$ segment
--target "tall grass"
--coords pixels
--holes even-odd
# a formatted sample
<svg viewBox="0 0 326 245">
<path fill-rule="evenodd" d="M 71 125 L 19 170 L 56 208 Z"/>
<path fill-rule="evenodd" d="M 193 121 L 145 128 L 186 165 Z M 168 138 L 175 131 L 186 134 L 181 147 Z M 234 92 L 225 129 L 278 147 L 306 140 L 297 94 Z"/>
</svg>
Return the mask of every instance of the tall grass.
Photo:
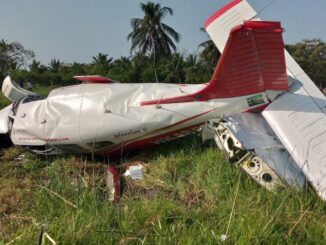
<svg viewBox="0 0 326 245">
<path fill-rule="evenodd" d="M 191 136 L 185 139 L 163 145 L 157 148 L 123 160 L 118 166 L 121 170 L 132 161 L 143 161 L 145 179 L 140 181 L 125 179 L 122 200 L 117 204 L 113 204 L 108 201 L 108 194 L 104 184 L 105 165 L 91 162 L 84 157 L 60 157 L 49 159 L 38 158 L 15 147 L 4 152 L 0 166 L 0 238 L 4 243 L 16 238 L 14 244 L 27 244 L 36 243 L 40 226 L 55 240 L 61 244 L 219 244 L 221 235 L 227 234 L 226 244 L 324 244 L 326 236 L 326 206 L 310 189 L 305 193 L 289 189 L 283 189 L 276 193 L 267 192 L 252 181 L 244 174 L 240 174 L 239 169 L 225 161 L 214 145 L 208 144 L 203 145 L 197 137 Z M 14 156 L 21 153 L 25 154 L 25 158 L 19 162 L 12 160 Z M 12 196 L 11 202 L 3 202 L 3 197 Z"/>
</svg>

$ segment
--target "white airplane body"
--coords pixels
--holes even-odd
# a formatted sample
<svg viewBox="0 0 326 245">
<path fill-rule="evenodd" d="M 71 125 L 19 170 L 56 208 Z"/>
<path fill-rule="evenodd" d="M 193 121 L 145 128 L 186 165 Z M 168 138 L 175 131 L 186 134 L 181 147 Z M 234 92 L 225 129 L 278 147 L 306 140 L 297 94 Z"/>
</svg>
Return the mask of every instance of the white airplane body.
<svg viewBox="0 0 326 245">
<path fill-rule="evenodd" d="M 158 98 L 164 98 L 182 95 L 195 89 L 199 89 L 206 85 L 194 85 L 184 86 L 165 84 L 115 84 L 84 84 L 57 89 L 51 92 L 45 100 L 38 100 L 20 104 L 16 113 L 11 133 L 11 139 L 15 145 L 36 146 L 47 145 L 46 153 L 50 146 L 78 153 L 103 153 L 107 154 L 114 150 L 122 148 L 128 149 L 131 144 L 140 144 L 139 147 L 144 148 L 145 144 L 156 144 L 168 139 L 187 134 L 208 120 L 230 112 L 237 113 L 253 108 L 247 105 L 248 97 L 257 96 L 263 98 L 260 105 L 269 103 L 264 92 L 235 98 L 215 99 L 203 102 L 179 103 L 140 105 L 144 101 L 148 101 Z"/>
</svg>

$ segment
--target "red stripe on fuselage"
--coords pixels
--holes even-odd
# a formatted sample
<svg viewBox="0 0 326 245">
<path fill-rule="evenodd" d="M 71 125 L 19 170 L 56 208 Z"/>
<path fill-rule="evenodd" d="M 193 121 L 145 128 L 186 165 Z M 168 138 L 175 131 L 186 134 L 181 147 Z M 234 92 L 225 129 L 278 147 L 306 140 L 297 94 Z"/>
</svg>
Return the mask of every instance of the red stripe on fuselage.
<svg viewBox="0 0 326 245">
<path fill-rule="evenodd" d="M 195 125 L 177 130 L 159 135 L 151 137 L 144 139 L 137 140 L 132 142 L 131 141 L 122 143 L 115 147 L 107 150 L 101 151 L 101 154 L 108 154 L 111 156 L 116 156 L 120 154 L 123 154 L 123 152 L 134 150 L 139 150 L 144 149 L 148 147 L 152 147 L 161 143 L 166 142 L 180 138 L 191 134 L 194 133 L 194 130 L 204 123 L 199 124 Z"/>
<path fill-rule="evenodd" d="M 183 130 L 186 130 L 192 127 L 198 127 L 198 126 L 203 124 L 204 122 L 201 123 L 194 125 L 196 126 L 191 126 L 172 131 L 165 133 L 160 134 L 155 136 L 144 139 L 141 139 L 145 137 L 145 136 L 139 137 L 141 138 L 136 138 L 132 140 L 126 141 L 110 147 L 109 148 L 100 150 L 99 153 L 104 154 L 114 154 L 113 152 L 117 153 L 121 152 L 121 149 L 130 150 L 134 150 L 152 146 L 157 144 L 151 141 L 170 135 L 172 135 L 179 132 Z M 213 111 L 214 110 L 210 110 L 194 116 L 180 121 L 176 123 L 163 128 L 161 128 L 150 133 L 149 135 L 158 133 L 159 132 L 179 125 L 196 118 L 209 113 Z M 139 147 L 137 146 L 141 144 L 142 144 L 141 148 L 137 148 Z M 137 144 L 136 147 L 135 149 L 134 144 Z M 143 142 L 141 143 L 136 143 L 138 142 Z"/>
</svg>

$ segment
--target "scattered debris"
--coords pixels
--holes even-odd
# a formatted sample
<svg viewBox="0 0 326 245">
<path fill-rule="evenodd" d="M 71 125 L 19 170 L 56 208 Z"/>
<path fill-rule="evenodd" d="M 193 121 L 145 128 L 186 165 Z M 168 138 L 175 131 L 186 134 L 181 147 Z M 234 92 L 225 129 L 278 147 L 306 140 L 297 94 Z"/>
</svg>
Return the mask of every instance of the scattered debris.
<svg viewBox="0 0 326 245">
<path fill-rule="evenodd" d="M 143 171 L 143 166 L 139 164 L 137 165 L 133 165 L 129 166 L 125 173 L 123 175 L 127 177 L 127 176 L 134 180 L 142 180 L 144 178 Z"/>
<path fill-rule="evenodd" d="M 115 167 L 110 165 L 107 169 L 107 173 L 106 184 L 109 191 L 110 196 L 109 197 L 110 201 L 114 202 L 115 203 L 119 202 L 121 195 L 121 184 L 119 171 Z"/>
<path fill-rule="evenodd" d="M 24 159 L 25 155 L 23 154 L 21 154 L 15 157 L 14 158 L 15 161 L 20 161 Z"/>
<path fill-rule="evenodd" d="M 222 234 L 220 237 L 220 240 L 223 242 L 225 242 L 227 239 L 228 238 L 226 234 Z"/>
</svg>

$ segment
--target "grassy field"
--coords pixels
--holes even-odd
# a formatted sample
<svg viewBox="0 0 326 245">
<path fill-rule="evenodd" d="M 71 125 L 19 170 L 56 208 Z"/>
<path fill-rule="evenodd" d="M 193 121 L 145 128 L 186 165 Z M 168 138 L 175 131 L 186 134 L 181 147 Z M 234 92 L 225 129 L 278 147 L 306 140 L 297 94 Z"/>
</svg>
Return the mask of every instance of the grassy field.
<svg viewBox="0 0 326 245">
<path fill-rule="evenodd" d="M 197 137 L 192 136 L 185 139 L 164 145 L 160 147 L 123 160 L 118 165 L 121 170 L 125 165 L 135 161 L 142 161 L 145 167 L 145 179 L 140 181 L 125 180 L 122 198 L 118 204 L 110 203 L 104 181 L 106 165 L 101 162 L 93 162 L 81 156 L 73 157 L 69 156 L 56 158 L 41 158 L 15 147 L 3 151 L 0 166 L 0 244 L 11 241 L 15 244 L 28 244 L 37 243 L 40 226 L 56 241 L 61 244 L 219 244 L 221 235 L 227 234 L 226 244 L 323 244 L 326 240 L 326 206 L 310 189 L 305 193 L 299 193 L 291 189 L 284 189 L 276 193 L 268 192 L 258 186 L 235 167 L 224 161 L 214 145 L 208 144 L 202 145 Z M 13 159 L 21 153 L 26 156 L 19 161 Z"/>
<path fill-rule="evenodd" d="M 108 193 L 104 183 L 106 164 L 104 159 L 91 160 L 84 156 L 40 157 L 17 147 L 1 150 L 0 175 L 0 244 L 37 244 L 39 231 L 42 229 L 59 244 L 221 244 L 221 235 L 226 234 L 228 239 L 223 244 L 326 244 L 326 206 L 313 191 L 299 192 L 292 189 L 283 189 L 275 193 L 268 192 L 257 185 L 238 169 L 225 161 L 213 143 L 202 144 L 198 136 L 190 136 L 179 141 L 168 143 L 156 148 L 113 162 L 122 172 L 127 164 L 138 161 L 143 162 L 145 178 L 140 181 L 124 180 L 123 194 L 120 203 L 112 204 L 108 198 Z M 20 160 L 15 159 L 20 155 L 25 156 Z"/>
</svg>

